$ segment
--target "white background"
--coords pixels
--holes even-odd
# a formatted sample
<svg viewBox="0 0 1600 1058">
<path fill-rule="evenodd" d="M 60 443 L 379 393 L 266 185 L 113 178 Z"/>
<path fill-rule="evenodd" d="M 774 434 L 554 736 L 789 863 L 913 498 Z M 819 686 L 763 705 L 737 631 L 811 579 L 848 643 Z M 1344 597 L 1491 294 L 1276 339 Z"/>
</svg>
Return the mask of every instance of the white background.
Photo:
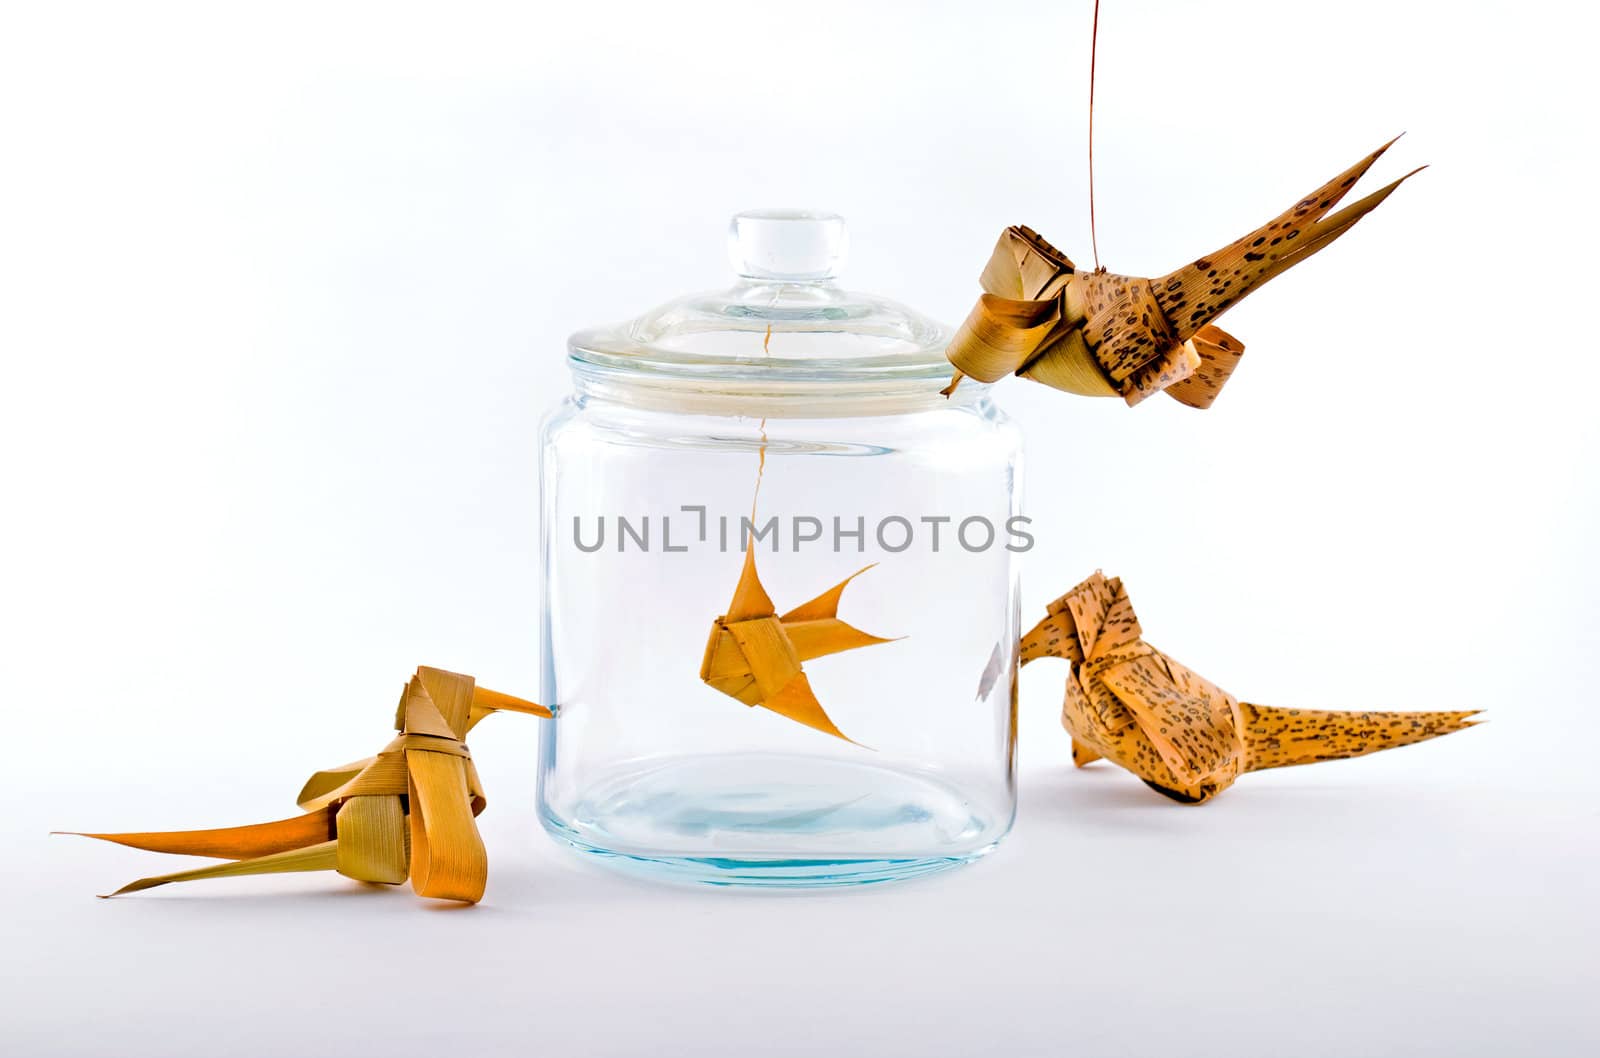
<svg viewBox="0 0 1600 1058">
<path fill-rule="evenodd" d="M 533 819 L 535 723 L 497 718 L 473 743 L 487 791 L 491 884 L 483 906 L 446 912 L 330 876 L 209 883 L 105 903 L 91 896 L 168 863 L 45 831 L 216 825 L 282 816 L 303 772 L 370 751 L 402 678 L 419 662 L 455 668 L 511 692 L 536 689 L 537 418 L 566 392 L 565 334 L 725 280 L 723 224 L 734 209 L 789 204 L 835 209 L 852 220 L 850 282 L 959 322 L 999 229 L 1024 222 L 1088 262 L 1084 153 L 1089 4 L 612 3 L 578 5 L 6 4 L 0 10 L 0 635 L 7 715 L 0 894 L 0 1037 L 15 1055 L 534 1054 L 1582 1054 L 1600 1046 L 1596 1017 L 1597 540 L 1593 35 L 1582 4 L 1108 2 L 1102 16 L 1097 150 L 1101 257 L 1116 272 L 1158 275 L 1251 229 L 1394 133 L 1407 129 L 1370 184 L 1432 164 L 1337 245 L 1245 302 L 1223 321 L 1250 349 L 1214 410 L 1086 401 L 1013 380 L 999 395 L 1029 438 L 1028 506 L 1040 533 L 1024 572 L 1024 618 L 1098 566 L 1127 579 L 1152 641 L 1240 695 L 1281 705 L 1490 709 L 1487 727 L 1371 759 L 1247 777 L 1209 807 L 1179 809 L 1106 765 L 1075 773 L 1055 718 L 1065 666 L 1032 666 L 1023 681 L 1022 802 L 1015 835 L 986 863 L 922 882 L 856 893 L 773 896 L 657 887 L 604 873 L 547 843 Z M 457 503 L 412 503 L 445 484 Z"/>
</svg>

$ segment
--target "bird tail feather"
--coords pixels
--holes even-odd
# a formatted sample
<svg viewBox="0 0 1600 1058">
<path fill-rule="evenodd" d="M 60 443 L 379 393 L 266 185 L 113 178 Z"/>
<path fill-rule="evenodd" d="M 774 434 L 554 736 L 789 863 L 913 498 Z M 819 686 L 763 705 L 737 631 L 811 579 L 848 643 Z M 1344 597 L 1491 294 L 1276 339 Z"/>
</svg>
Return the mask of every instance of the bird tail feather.
<svg viewBox="0 0 1600 1058">
<path fill-rule="evenodd" d="M 1277 708 L 1240 702 L 1240 711 L 1244 729 L 1247 772 L 1335 759 L 1351 758 L 1430 739 L 1470 727 L 1478 722 L 1470 719 L 1480 711 L 1367 711 L 1363 712 Z"/>
<path fill-rule="evenodd" d="M 1176 332 L 1178 341 L 1185 341 L 1253 290 L 1327 246 L 1378 205 L 1417 169 L 1329 217 L 1329 213 L 1395 141 L 1391 140 L 1296 203 L 1291 209 L 1234 242 L 1153 282 L 1155 298 Z"/>
</svg>

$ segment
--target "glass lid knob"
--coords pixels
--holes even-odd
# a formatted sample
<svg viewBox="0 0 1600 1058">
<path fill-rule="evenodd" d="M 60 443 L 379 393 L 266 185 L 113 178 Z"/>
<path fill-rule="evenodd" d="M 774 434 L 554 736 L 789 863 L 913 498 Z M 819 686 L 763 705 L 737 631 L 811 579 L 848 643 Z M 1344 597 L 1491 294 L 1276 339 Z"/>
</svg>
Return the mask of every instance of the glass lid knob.
<svg viewBox="0 0 1600 1058">
<path fill-rule="evenodd" d="M 729 230 L 729 255 L 735 270 L 745 278 L 766 281 L 812 282 L 832 279 L 844 262 L 848 243 L 844 219 L 837 214 L 799 209 L 761 209 L 741 212 L 733 216 Z"/>
</svg>

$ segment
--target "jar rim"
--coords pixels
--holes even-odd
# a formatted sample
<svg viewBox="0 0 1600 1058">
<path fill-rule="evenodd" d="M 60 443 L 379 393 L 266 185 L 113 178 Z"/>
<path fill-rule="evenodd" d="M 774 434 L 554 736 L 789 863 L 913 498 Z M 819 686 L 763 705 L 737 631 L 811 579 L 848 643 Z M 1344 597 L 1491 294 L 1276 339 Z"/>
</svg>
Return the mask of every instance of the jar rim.
<svg viewBox="0 0 1600 1058">
<path fill-rule="evenodd" d="M 847 373 L 772 371 L 735 374 L 722 370 L 656 370 L 628 357 L 616 362 L 603 357 L 574 357 L 569 360 L 579 400 L 598 399 L 654 411 L 748 418 L 835 418 L 892 415 L 966 408 L 988 402 L 990 386 L 968 378 L 948 397 L 940 389 L 950 376 L 947 366 L 936 374 L 866 372 L 853 365 Z"/>
</svg>

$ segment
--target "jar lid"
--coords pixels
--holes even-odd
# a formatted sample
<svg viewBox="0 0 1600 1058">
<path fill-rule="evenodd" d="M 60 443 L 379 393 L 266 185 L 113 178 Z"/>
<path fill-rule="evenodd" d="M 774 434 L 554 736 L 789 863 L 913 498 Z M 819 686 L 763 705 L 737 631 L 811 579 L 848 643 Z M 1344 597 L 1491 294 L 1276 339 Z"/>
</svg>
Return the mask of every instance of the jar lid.
<svg viewBox="0 0 1600 1058">
<path fill-rule="evenodd" d="M 573 364 L 714 382 L 756 383 L 883 382 L 937 382 L 936 389 L 949 379 L 950 366 L 943 352 L 952 335 L 945 326 L 891 300 L 839 288 L 834 279 L 846 256 L 847 236 L 844 220 L 836 214 L 792 209 L 762 209 L 735 214 L 729 226 L 729 254 L 739 280 L 727 290 L 686 295 L 622 324 L 579 331 L 568 340 Z"/>
</svg>

